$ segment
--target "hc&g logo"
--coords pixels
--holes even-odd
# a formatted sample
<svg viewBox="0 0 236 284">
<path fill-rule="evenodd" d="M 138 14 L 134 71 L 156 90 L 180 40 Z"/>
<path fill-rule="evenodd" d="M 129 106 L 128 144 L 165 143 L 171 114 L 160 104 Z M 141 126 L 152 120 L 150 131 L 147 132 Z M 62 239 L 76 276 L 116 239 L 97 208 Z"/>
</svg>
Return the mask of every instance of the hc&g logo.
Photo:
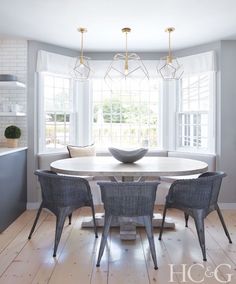
<svg viewBox="0 0 236 284">
<path fill-rule="evenodd" d="M 169 283 L 175 283 L 174 276 L 175 275 L 177 276 L 181 284 L 182 283 L 187 283 L 190 281 L 193 283 L 202 283 L 207 280 L 207 279 L 212 278 L 216 280 L 216 283 L 230 283 L 232 278 L 233 274 L 229 273 L 222 274 L 222 272 L 220 272 L 220 268 L 226 268 L 230 271 L 232 265 L 224 263 L 219 265 L 213 269 L 210 266 L 206 267 L 202 264 L 201 263 L 197 263 L 189 266 L 186 264 L 180 264 L 181 268 L 179 270 L 173 269 L 178 265 L 170 264 L 169 263 L 170 271 L 170 276 Z"/>
</svg>

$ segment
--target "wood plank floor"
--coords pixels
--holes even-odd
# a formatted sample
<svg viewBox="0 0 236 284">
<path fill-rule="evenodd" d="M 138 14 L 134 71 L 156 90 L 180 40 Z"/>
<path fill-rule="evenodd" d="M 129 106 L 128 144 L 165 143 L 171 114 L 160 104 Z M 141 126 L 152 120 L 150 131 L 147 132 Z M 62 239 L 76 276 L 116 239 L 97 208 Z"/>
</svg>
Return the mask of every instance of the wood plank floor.
<svg viewBox="0 0 236 284">
<path fill-rule="evenodd" d="M 96 260 L 101 237 L 101 229 L 99 229 L 99 238 L 95 239 L 93 229 L 81 229 L 81 223 L 84 217 L 89 216 L 90 212 L 87 207 L 74 212 L 71 227 L 66 222 L 56 258 L 52 258 L 55 226 L 55 217 L 46 211 L 42 213 L 35 232 L 29 242 L 27 238 L 35 216 L 35 211 L 27 211 L 22 215 L 0 235 L 0 284 L 52 283 L 59 284 L 64 283 L 68 284 L 73 283 L 85 284 L 90 283 L 96 284 L 109 283 L 116 284 L 130 283 L 139 284 L 194 283 L 205 283 L 209 284 L 226 283 L 236 283 L 236 210 L 222 210 L 223 214 L 232 238 L 233 244 L 229 244 L 216 213 L 210 213 L 205 222 L 207 253 L 208 262 L 202 262 L 202 256 L 193 221 L 189 220 L 189 228 L 185 228 L 183 214 L 177 210 L 168 210 L 168 217 L 172 217 L 176 224 L 176 230 L 164 230 L 162 242 L 158 240 L 159 229 L 154 230 L 159 270 L 153 270 L 153 265 L 146 236 L 144 229 L 139 228 L 136 241 L 121 241 L 119 237 L 119 230 L 115 228 L 111 230 L 106 249 L 99 268 L 96 267 Z M 175 272 L 181 272 L 185 268 L 185 273 L 171 273 L 171 264 Z M 101 208 L 97 208 L 96 212 L 101 212 Z M 163 208 L 156 208 L 157 213 Z"/>
</svg>

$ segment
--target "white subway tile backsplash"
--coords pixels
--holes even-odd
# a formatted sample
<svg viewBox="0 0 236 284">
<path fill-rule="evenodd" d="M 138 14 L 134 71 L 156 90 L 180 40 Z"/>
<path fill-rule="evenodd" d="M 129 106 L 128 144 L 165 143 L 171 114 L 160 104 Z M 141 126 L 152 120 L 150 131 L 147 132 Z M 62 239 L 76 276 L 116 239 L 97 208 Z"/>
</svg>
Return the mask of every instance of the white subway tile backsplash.
<svg viewBox="0 0 236 284">
<path fill-rule="evenodd" d="M 26 83 L 27 81 L 27 40 L 0 39 L 0 74 L 9 74 L 16 75 L 19 81 Z M 10 110 L 12 105 L 21 105 L 23 112 L 26 112 L 27 104 L 27 89 L 0 89 L 0 107 L 3 103 L 10 106 L 9 107 Z M 22 135 L 19 142 L 20 146 L 27 146 L 27 120 L 26 116 L 18 117 L 13 116 L 9 117 L 0 116 L 0 145 L 4 144 L 5 142 L 4 132 L 6 127 L 13 124 L 21 128 Z"/>
</svg>

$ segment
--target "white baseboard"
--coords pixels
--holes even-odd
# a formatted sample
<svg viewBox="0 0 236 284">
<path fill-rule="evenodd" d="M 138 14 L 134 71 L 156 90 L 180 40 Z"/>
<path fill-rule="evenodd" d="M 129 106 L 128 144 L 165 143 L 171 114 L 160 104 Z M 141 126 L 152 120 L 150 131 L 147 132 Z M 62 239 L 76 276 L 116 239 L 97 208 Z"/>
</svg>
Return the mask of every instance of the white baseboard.
<svg viewBox="0 0 236 284">
<path fill-rule="evenodd" d="M 27 210 L 39 209 L 40 203 L 41 202 L 28 202 L 27 205 Z"/>
<path fill-rule="evenodd" d="M 222 209 L 236 209 L 236 203 L 218 203 L 221 210 Z"/>
</svg>

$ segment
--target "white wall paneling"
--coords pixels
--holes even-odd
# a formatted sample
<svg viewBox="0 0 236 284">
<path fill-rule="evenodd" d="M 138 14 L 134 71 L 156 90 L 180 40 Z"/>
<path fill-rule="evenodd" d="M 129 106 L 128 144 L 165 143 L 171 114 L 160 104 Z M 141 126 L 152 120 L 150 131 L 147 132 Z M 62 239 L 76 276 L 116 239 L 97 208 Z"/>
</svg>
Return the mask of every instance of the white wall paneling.
<svg viewBox="0 0 236 284">
<path fill-rule="evenodd" d="M 5 142 L 4 132 L 6 127 L 13 124 L 17 126 L 21 129 L 22 135 L 19 141 L 19 146 L 27 146 L 27 121 L 26 116 L 14 116 L 14 106 L 18 105 L 21 112 L 25 113 L 27 106 L 27 88 L 22 88 L 16 87 L 8 88 L 0 85 L 0 112 L 7 112 L 8 115 L 0 117 L 0 146 L 4 146 Z M 26 85 L 27 79 L 27 40 L 16 40 L 2 39 L 0 42 L 0 74 L 9 74 L 16 75 L 18 80 Z"/>
</svg>

